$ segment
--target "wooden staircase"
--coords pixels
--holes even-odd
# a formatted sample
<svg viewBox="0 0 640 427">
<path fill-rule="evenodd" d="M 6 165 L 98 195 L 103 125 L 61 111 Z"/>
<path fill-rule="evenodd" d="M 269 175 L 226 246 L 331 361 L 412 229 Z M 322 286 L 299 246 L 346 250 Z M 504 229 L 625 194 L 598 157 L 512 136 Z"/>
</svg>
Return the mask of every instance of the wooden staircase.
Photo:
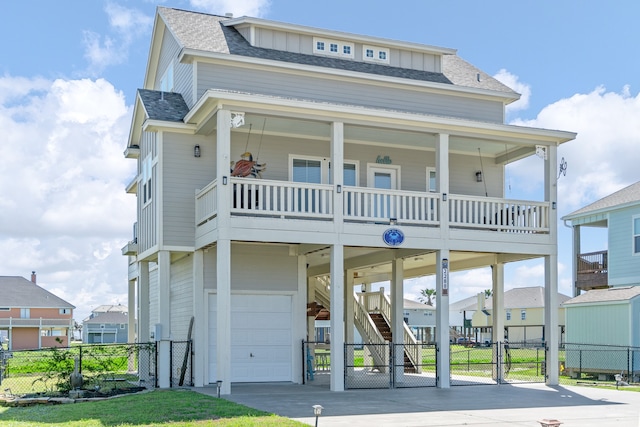
<svg viewBox="0 0 640 427">
<path fill-rule="evenodd" d="M 374 323 L 376 327 L 383 337 L 387 342 L 392 342 L 392 332 L 390 326 L 384 317 L 381 313 L 369 313 L 370 316 Z M 417 371 L 416 367 L 411 361 L 409 356 L 405 349 L 404 354 L 404 373 L 416 373 Z"/>
</svg>

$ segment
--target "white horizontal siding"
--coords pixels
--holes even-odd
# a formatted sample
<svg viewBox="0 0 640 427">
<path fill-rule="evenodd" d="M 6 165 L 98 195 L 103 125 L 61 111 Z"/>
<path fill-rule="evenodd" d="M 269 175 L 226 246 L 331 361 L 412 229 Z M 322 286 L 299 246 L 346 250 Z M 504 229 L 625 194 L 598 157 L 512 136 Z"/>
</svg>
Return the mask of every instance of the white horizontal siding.
<svg viewBox="0 0 640 427">
<path fill-rule="evenodd" d="M 616 211 L 610 213 L 608 222 L 609 266 L 608 275 L 609 283 L 618 286 L 640 284 L 640 255 L 633 255 L 633 240 L 632 217 L 635 215 L 640 215 L 640 207 L 633 207 Z"/>
</svg>

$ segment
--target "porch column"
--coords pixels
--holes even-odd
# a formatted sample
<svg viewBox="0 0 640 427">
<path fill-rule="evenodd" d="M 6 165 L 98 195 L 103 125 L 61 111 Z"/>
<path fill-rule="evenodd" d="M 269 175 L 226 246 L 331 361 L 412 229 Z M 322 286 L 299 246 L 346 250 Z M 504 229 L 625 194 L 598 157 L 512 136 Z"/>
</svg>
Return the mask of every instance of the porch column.
<svg viewBox="0 0 640 427">
<path fill-rule="evenodd" d="M 492 270 L 492 341 L 493 345 L 498 346 L 505 342 L 504 329 L 505 318 L 504 303 L 504 263 L 495 263 L 491 266 Z M 498 355 L 496 351 L 493 352 L 493 365 L 494 367 L 493 378 L 500 382 L 503 377 L 504 369 L 502 364 L 498 364 Z"/>
<path fill-rule="evenodd" d="M 392 262 L 391 293 L 391 315 L 392 345 L 394 345 L 394 352 L 395 358 L 394 362 L 395 370 L 394 374 L 397 382 L 402 382 L 404 374 L 404 353 L 403 348 L 404 340 L 403 293 L 403 282 L 404 278 L 403 271 L 403 259 L 399 258 L 395 258 Z"/>
<path fill-rule="evenodd" d="M 330 349 L 331 371 L 331 378 L 330 387 L 331 391 L 344 391 L 344 345 L 345 341 L 344 330 L 344 317 L 345 313 L 344 306 L 344 247 L 340 244 L 336 244 L 331 247 L 330 259 L 331 263 L 330 269 L 331 281 L 330 297 L 331 315 L 330 324 L 331 336 Z"/>
<path fill-rule="evenodd" d="M 216 174 L 218 194 L 217 204 L 218 212 L 217 218 L 218 224 L 218 239 L 216 247 L 216 282 L 217 312 L 216 316 L 217 327 L 216 332 L 217 336 L 216 345 L 216 380 L 222 380 L 221 394 L 231 394 L 231 254 L 231 242 L 229 234 L 231 189 L 231 185 L 223 185 L 224 180 L 229 178 L 231 127 L 231 112 L 227 110 L 220 110 L 217 114 L 216 147 Z"/>
<path fill-rule="evenodd" d="M 170 252 L 164 250 L 158 252 L 158 318 L 159 322 L 156 326 L 156 334 L 155 338 L 158 348 L 158 358 L 157 365 L 158 377 L 157 379 L 159 388 L 170 388 L 171 368 L 170 358 L 171 346 L 170 305 Z"/>
<path fill-rule="evenodd" d="M 291 353 L 293 382 L 300 384 L 303 383 L 303 377 L 305 374 L 303 371 L 304 365 L 300 357 L 300 343 L 304 341 L 307 334 L 306 322 L 307 318 L 306 304 L 307 298 L 307 257 L 304 255 L 297 255 L 297 291 L 292 298 L 293 323 L 292 328 L 292 344 Z"/>
<path fill-rule="evenodd" d="M 138 287 L 138 343 L 148 343 L 150 340 L 150 331 L 151 327 L 150 323 L 149 306 L 150 302 L 149 297 L 149 263 L 145 261 L 138 263 L 138 277 L 137 281 Z"/>
<path fill-rule="evenodd" d="M 440 214 L 439 218 L 440 224 L 441 237 L 444 241 L 448 241 L 449 237 L 449 205 L 447 200 L 449 191 L 449 134 L 438 134 L 438 143 L 436 147 L 436 180 L 437 190 L 440 194 L 441 198 L 440 205 Z"/>
<path fill-rule="evenodd" d="M 333 215 L 336 234 L 343 232 L 343 215 L 344 217 L 342 189 L 344 185 L 344 132 L 344 124 L 340 122 L 333 122 L 331 125 L 331 146 L 330 150 L 331 174 L 331 180 L 334 190 L 333 204 L 334 208 Z"/>
<path fill-rule="evenodd" d="M 209 382 L 205 379 L 205 351 L 207 347 L 206 333 L 208 326 L 205 314 L 205 299 L 207 299 L 204 290 L 204 250 L 196 250 L 193 254 L 193 283 L 192 287 L 194 324 L 192 334 L 193 369 L 194 386 L 201 387 Z"/>
<path fill-rule="evenodd" d="M 355 344 L 354 323 L 354 270 L 347 268 L 345 276 L 344 296 L 345 300 L 345 343 L 351 344 Z M 354 357 L 353 351 L 347 351 L 347 360 L 345 360 L 345 364 L 350 367 L 348 370 L 349 375 L 353 373 Z"/>
<path fill-rule="evenodd" d="M 128 331 L 127 342 L 132 343 L 136 342 L 135 320 L 136 318 L 135 302 L 136 284 L 136 280 L 128 280 L 128 299 L 127 303 L 128 315 Z"/>
<path fill-rule="evenodd" d="M 546 355 L 545 359 L 546 365 L 546 385 L 558 385 L 559 381 L 559 341 L 558 308 L 557 261 L 557 255 L 553 255 L 545 256 L 545 279 L 544 300 L 545 331 Z"/>
<path fill-rule="evenodd" d="M 442 249 L 436 252 L 436 344 L 438 349 L 437 366 L 437 388 L 450 388 L 450 372 L 449 313 L 449 256 L 450 254 L 448 249 Z"/>
<path fill-rule="evenodd" d="M 311 303 L 315 302 L 315 293 L 317 282 L 317 278 L 313 277 L 307 279 L 308 286 L 307 297 L 307 303 Z M 315 341 L 315 316 L 307 316 L 307 341 Z M 311 347 L 310 351 L 314 349 Z"/>
<path fill-rule="evenodd" d="M 580 291 L 578 285 L 578 257 L 581 252 L 581 225 L 574 225 L 572 228 L 573 239 L 572 252 L 572 270 L 573 284 L 572 288 L 573 292 L 572 296 L 575 297 L 579 295 Z"/>
<path fill-rule="evenodd" d="M 548 147 L 547 159 L 545 163 L 545 198 L 552 206 L 549 217 L 549 236 L 553 251 L 545 257 L 545 323 L 546 363 L 546 385 L 558 385 L 559 375 L 559 367 L 558 363 L 559 357 L 558 292 L 557 257 L 557 226 L 558 220 L 556 207 L 557 199 L 557 146 L 552 145 Z"/>
</svg>

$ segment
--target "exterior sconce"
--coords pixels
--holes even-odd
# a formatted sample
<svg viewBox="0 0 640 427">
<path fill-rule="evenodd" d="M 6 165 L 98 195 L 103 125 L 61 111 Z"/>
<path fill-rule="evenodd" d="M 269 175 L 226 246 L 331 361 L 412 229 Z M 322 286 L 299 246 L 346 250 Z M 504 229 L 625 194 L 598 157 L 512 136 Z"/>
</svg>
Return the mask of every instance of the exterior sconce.
<svg viewBox="0 0 640 427">
<path fill-rule="evenodd" d="M 447 201 L 447 193 L 443 193 L 442 195 L 442 199 L 443 201 Z"/>
<path fill-rule="evenodd" d="M 557 207 L 557 205 L 555 201 L 553 201 L 552 204 L 552 209 L 554 209 L 554 211 Z"/>
<path fill-rule="evenodd" d="M 198 158 L 201 157 L 201 152 L 200 147 L 199 145 L 195 145 L 194 148 L 194 157 Z"/>
<path fill-rule="evenodd" d="M 223 176 L 222 179 L 222 183 L 223 185 L 227 185 L 228 181 L 228 180 L 227 176 Z"/>
<path fill-rule="evenodd" d="M 477 171 L 475 174 L 476 178 L 476 182 L 482 182 L 483 180 L 483 176 L 482 171 Z"/>
<path fill-rule="evenodd" d="M 339 184 L 338 184 L 336 189 L 337 193 L 341 193 L 342 191 L 342 186 Z"/>
<path fill-rule="evenodd" d="M 389 223 L 392 227 L 393 226 L 397 225 L 397 218 L 389 218 Z"/>
</svg>

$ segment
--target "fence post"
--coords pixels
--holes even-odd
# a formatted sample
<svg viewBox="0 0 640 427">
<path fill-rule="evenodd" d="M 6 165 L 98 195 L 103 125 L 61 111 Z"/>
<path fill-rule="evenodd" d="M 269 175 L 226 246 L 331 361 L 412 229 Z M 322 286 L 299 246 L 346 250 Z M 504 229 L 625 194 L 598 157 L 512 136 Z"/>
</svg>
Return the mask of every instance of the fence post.
<svg viewBox="0 0 640 427">
<path fill-rule="evenodd" d="M 582 349 L 580 349 L 579 352 L 579 374 L 578 378 L 581 379 L 582 377 Z"/>
<path fill-rule="evenodd" d="M 80 345 L 79 347 L 78 345 L 79 353 L 79 373 L 82 374 L 82 345 Z"/>
<path fill-rule="evenodd" d="M 389 342 L 389 375 L 389 389 L 394 388 L 395 380 L 395 353 L 394 344 L 391 342 Z"/>
</svg>

